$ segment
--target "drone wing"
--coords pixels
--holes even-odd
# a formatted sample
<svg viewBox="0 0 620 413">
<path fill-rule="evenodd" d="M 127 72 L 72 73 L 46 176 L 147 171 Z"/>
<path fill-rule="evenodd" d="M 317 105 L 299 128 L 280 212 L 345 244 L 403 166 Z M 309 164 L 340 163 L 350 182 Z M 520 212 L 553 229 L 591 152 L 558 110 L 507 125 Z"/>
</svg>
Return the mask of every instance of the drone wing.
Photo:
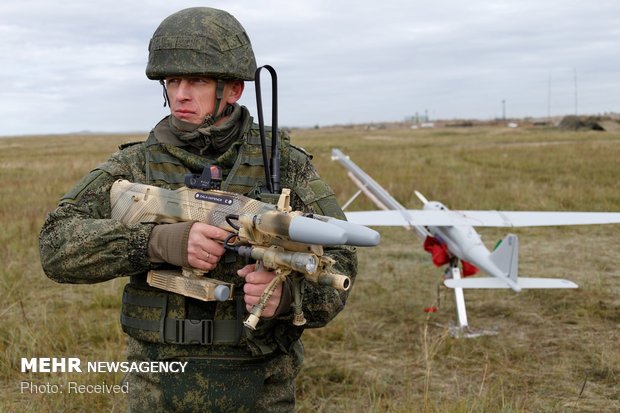
<svg viewBox="0 0 620 413">
<path fill-rule="evenodd" d="M 606 212 L 577 212 L 543 211 L 464 211 L 448 210 L 444 211 L 406 210 L 409 221 L 405 220 L 402 211 L 359 211 L 346 213 L 348 221 L 358 224 L 372 226 L 390 226 L 413 225 L 426 226 L 460 226 L 467 225 L 477 227 L 517 227 L 540 226 L 588 225 L 605 224 L 620 224 L 620 213 Z"/>
</svg>

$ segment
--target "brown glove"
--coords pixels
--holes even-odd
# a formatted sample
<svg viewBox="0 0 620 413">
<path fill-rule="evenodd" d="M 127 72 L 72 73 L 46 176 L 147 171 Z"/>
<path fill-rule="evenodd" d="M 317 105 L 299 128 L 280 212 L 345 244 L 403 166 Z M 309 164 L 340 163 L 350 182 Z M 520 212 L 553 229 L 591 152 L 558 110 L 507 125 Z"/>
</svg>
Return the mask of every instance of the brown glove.
<svg viewBox="0 0 620 413">
<path fill-rule="evenodd" d="M 187 261 L 188 257 L 188 253 L 187 249 L 189 233 L 192 226 L 196 221 L 189 221 L 177 223 L 156 225 L 153 229 L 150 236 L 148 246 L 148 252 L 149 260 L 154 263 L 161 263 L 166 262 L 177 266 L 190 267 Z"/>
</svg>

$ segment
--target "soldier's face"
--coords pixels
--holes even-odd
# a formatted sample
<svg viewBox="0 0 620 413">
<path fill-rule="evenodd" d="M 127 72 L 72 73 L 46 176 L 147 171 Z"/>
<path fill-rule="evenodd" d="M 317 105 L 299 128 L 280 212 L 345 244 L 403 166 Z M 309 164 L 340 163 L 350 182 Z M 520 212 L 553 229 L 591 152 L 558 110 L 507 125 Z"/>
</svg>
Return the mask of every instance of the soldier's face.
<svg viewBox="0 0 620 413">
<path fill-rule="evenodd" d="M 217 80 L 205 77 L 170 77 L 166 79 L 166 87 L 170 104 L 170 110 L 172 115 L 183 121 L 198 125 L 203 123 L 206 116 L 212 114 L 215 109 Z M 218 113 L 225 109 L 226 103 L 230 104 L 234 103 L 240 98 L 244 84 L 240 81 L 233 81 L 231 82 L 226 82 L 222 99 Z"/>
</svg>

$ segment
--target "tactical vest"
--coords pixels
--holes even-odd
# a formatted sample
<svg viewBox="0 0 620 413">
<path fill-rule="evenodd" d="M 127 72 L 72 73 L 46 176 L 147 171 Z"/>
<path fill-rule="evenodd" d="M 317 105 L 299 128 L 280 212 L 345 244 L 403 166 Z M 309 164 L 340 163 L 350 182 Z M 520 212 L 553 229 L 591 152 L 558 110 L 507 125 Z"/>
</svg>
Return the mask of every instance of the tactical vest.
<svg viewBox="0 0 620 413">
<path fill-rule="evenodd" d="M 260 331 L 267 332 L 273 322 L 261 321 L 264 327 L 252 338 L 248 338 L 242 325 L 245 309 L 241 287 L 233 303 L 203 303 L 175 294 L 155 289 L 147 285 L 143 277 L 131 277 L 131 282 L 125 287 L 121 317 L 123 331 L 137 339 L 152 343 L 185 344 L 199 344 L 203 345 L 218 344 L 248 347 L 254 355 L 269 354 L 278 346 L 285 351 L 293 345 L 304 329 L 291 326 L 286 328 L 278 327 L 275 335 L 267 334 L 261 337 Z M 186 173 L 201 173 L 203 168 L 209 164 L 221 167 L 223 174 L 222 190 L 239 193 L 265 202 L 276 203 L 279 195 L 261 193 L 266 181 L 263 164 L 262 149 L 257 127 L 247 127 L 242 138 L 221 156 L 212 158 L 196 155 L 171 145 L 159 143 L 153 131 L 145 143 L 145 183 L 175 189 L 183 185 Z M 282 185 L 286 185 L 285 179 L 291 151 L 290 138 L 283 133 L 280 140 Z M 238 257 L 227 253 L 222 259 L 222 263 L 238 268 L 243 265 Z M 200 307 L 201 314 L 191 314 L 191 307 Z M 267 142 L 267 151 L 271 152 L 271 138 Z M 229 274 L 231 269 L 218 266 Z M 217 269 L 211 275 L 218 278 Z M 311 198 L 303 202 L 314 202 Z"/>
</svg>

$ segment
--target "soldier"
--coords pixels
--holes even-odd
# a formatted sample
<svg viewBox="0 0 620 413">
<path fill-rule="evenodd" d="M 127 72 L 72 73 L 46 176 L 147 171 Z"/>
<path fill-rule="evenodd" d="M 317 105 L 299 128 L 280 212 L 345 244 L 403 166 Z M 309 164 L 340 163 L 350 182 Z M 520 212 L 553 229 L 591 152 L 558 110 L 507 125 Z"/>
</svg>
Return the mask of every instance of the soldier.
<svg viewBox="0 0 620 413">
<path fill-rule="evenodd" d="M 256 331 L 250 333 L 241 323 L 274 274 L 256 269 L 222 247 L 225 231 L 203 223 L 191 222 L 164 224 L 143 223 L 126 225 L 110 218 L 110 188 L 118 178 L 173 189 L 182 186 L 187 173 L 201 173 L 205 166 L 216 164 L 223 172 L 222 188 L 270 203 L 275 199 L 264 194 L 264 173 L 258 129 L 247 109 L 237 103 L 244 89 L 244 81 L 254 80 L 256 64 L 250 41 L 244 29 L 234 17 L 221 10 L 202 7 L 182 10 L 164 19 L 150 41 L 146 77 L 161 82 L 171 114 L 154 126 L 145 142 L 123 146 L 104 163 L 85 176 L 61 199 L 57 208 L 49 214 L 40 234 L 40 249 L 42 265 L 48 277 L 61 283 L 95 283 L 129 275 L 122 297 L 121 325 L 128 338 L 128 361 L 188 360 L 185 373 L 129 373 L 125 379 L 129 386 L 129 406 L 131 412 L 237 411 L 293 412 L 295 404 L 295 379 L 303 359 L 303 349 L 300 339 L 303 329 L 324 326 L 343 309 L 348 293 L 309 283 L 304 284 L 303 307 L 308 322 L 303 328 L 291 325 L 291 294 L 289 282 L 281 285 L 268 303 Z M 344 218 L 331 189 L 320 178 L 311 163 L 311 156 L 290 144 L 288 136 L 281 132 L 281 179 L 283 187 L 291 188 L 292 209 Z M 145 281 L 148 269 L 188 266 L 210 272 L 210 277 L 235 284 L 236 300 L 222 302 L 204 302 L 151 287 Z M 354 249 L 346 247 L 325 248 L 325 252 L 337 261 L 335 269 L 354 280 L 357 262 Z"/>
</svg>

